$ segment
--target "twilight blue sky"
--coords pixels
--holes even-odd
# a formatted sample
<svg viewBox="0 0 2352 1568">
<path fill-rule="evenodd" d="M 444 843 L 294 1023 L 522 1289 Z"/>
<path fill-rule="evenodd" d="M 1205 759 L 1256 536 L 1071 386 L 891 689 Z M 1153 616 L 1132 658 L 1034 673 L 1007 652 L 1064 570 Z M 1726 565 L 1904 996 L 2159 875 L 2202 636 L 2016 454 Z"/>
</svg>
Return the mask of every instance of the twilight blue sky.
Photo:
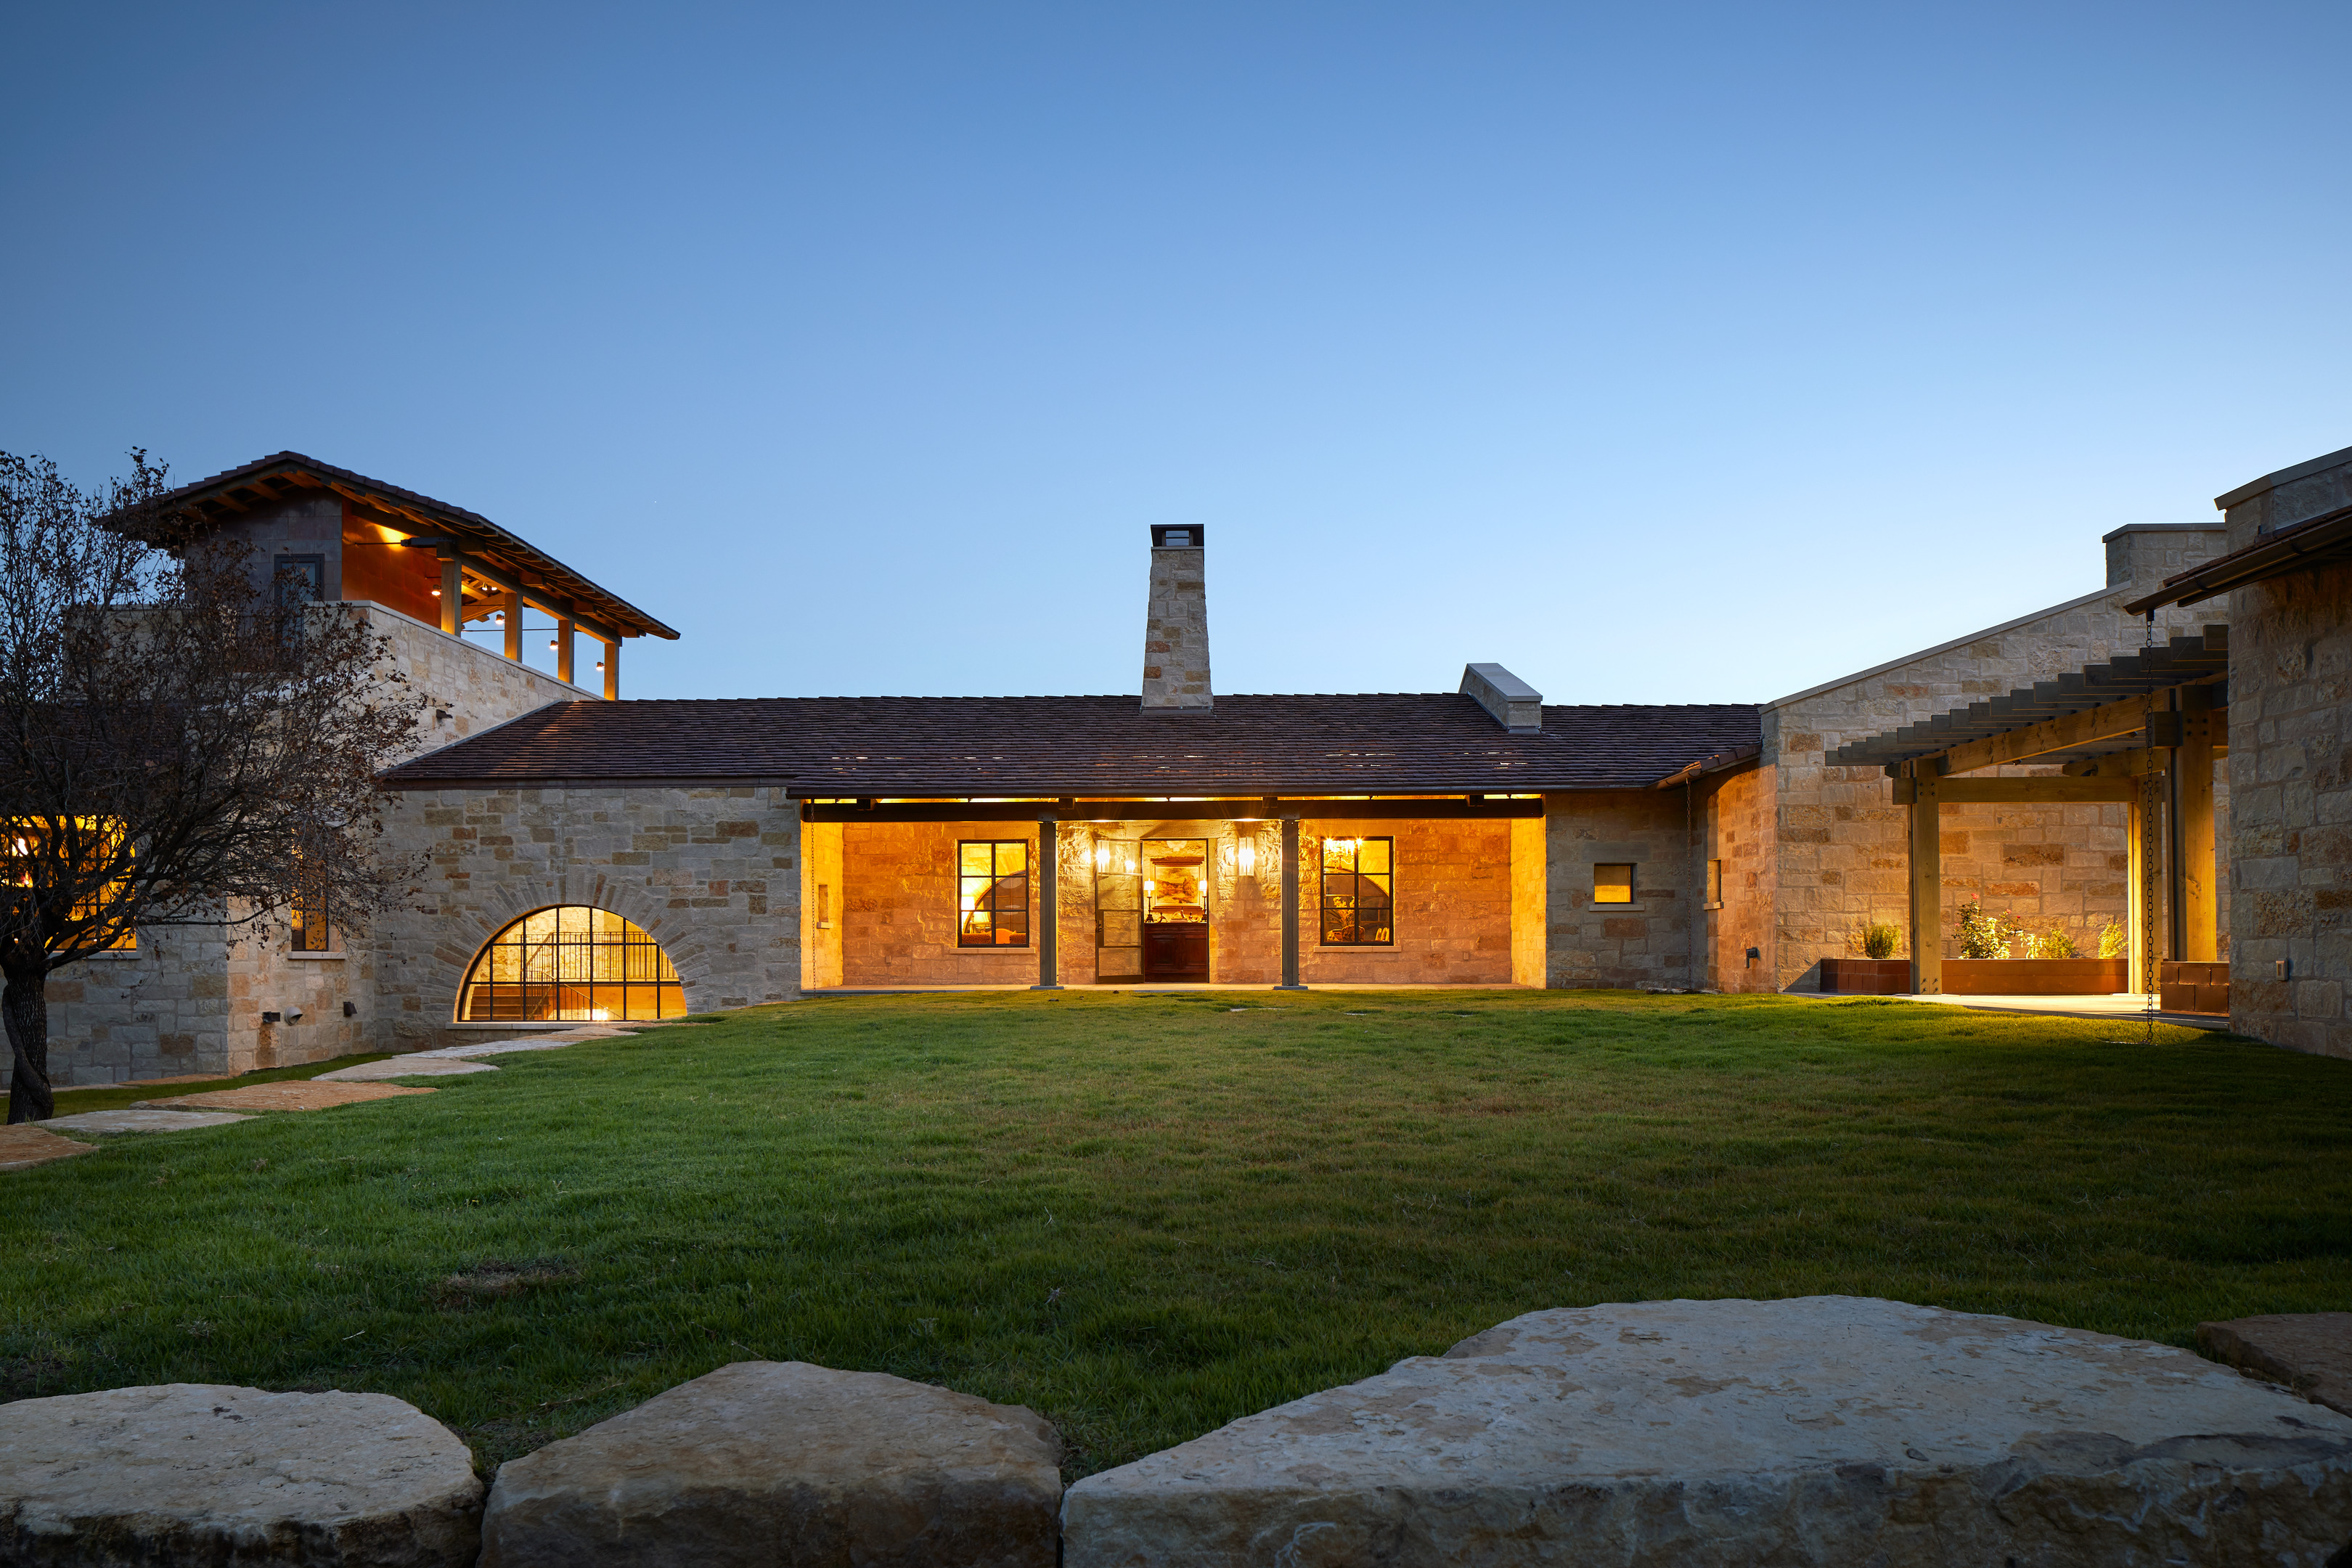
<svg viewBox="0 0 2352 1568">
<path fill-rule="evenodd" d="M 685 631 L 679 644 L 632 643 L 625 689 L 639 696 L 1133 691 L 1150 522 L 1206 523 L 1216 684 L 1225 692 L 1451 689 L 1466 659 L 1500 659 L 1559 702 L 1766 700 L 2099 585 L 2101 533 L 2126 522 L 2208 520 L 2214 494 L 2352 440 L 2347 121 L 2340 94 L 2352 10 L 2340 5 L 860 5 L 97 4 L 10 8 L 0 110 L 0 449 L 45 452 L 89 480 L 142 444 L 191 479 L 288 447 L 485 512 Z"/>
</svg>

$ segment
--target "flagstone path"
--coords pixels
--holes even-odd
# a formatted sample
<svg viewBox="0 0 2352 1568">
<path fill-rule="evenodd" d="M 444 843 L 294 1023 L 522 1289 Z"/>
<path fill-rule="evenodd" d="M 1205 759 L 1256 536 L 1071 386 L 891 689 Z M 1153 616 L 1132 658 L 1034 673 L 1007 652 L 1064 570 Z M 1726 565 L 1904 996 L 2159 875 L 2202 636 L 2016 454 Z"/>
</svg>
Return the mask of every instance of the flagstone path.
<svg viewBox="0 0 2352 1568">
<path fill-rule="evenodd" d="M 139 1102 L 145 1108 L 166 1110 L 186 1107 L 236 1110 L 312 1110 L 373 1100 L 436 1092 L 429 1088 L 399 1086 L 386 1083 L 322 1083 L 316 1080 L 287 1080 L 182 1097 L 173 1100 Z"/>
<path fill-rule="evenodd" d="M 373 1082 L 404 1078 L 459 1075 L 499 1070 L 489 1064 L 446 1058 L 425 1059 L 411 1055 L 361 1064 L 317 1075 L 309 1081 L 347 1083 Z"/>
<path fill-rule="evenodd" d="M 42 1124 L 45 1128 L 72 1130 L 100 1134 L 158 1131 L 176 1131 L 252 1120 L 252 1115 L 215 1110 L 181 1110 L 152 1108 L 151 1104 L 56 1117 Z"/>
<path fill-rule="evenodd" d="M 497 1067 L 469 1058 L 510 1052 L 552 1050 L 585 1041 L 632 1037 L 638 1030 L 592 1026 L 556 1033 L 488 1041 L 404 1055 L 326 1072 L 308 1080 L 287 1080 L 136 1102 L 128 1108 L 60 1115 L 43 1124 L 0 1127 L 0 1171 L 26 1168 L 96 1151 L 99 1146 L 59 1136 L 49 1128 L 99 1134 L 180 1131 L 249 1120 L 257 1112 L 312 1110 L 395 1097 L 436 1092 L 429 1087 L 392 1083 L 389 1079 L 495 1072 Z M 119 1088 L 229 1080 L 225 1075 L 198 1074 L 91 1087 Z"/>
<path fill-rule="evenodd" d="M 95 1151 L 97 1145 L 79 1142 L 58 1136 L 32 1124 L 0 1126 L 0 1171 L 22 1169 Z"/>
</svg>

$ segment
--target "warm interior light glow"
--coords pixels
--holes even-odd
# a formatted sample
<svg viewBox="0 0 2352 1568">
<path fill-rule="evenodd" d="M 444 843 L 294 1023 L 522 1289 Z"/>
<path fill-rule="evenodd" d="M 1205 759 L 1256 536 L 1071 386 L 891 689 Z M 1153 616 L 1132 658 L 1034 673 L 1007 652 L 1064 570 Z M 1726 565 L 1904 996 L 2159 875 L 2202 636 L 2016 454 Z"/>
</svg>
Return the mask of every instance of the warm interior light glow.
<svg viewBox="0 0 2352 1568">
<path fill-rule="evenodd" d="M 1237 855 L 1239 873 L 1243 876 L 1255 876 L 1255 851 L 1254 837 L 1244 837 L 1239 840 Z"/>
<path fill-rule="evenodd" d="M 610 1021 L 611 1015 L 609 1009 L 602 1008 L 594 1008 L 590 1010 L 590 1018 L 598 1023 Z"/>
<path fill-rule="evenodd" d="M 1096 847 L 1096 865 L 1098 871 L 1107 871 L 1110 862 L 1110 847 L 1107 842 L 1098 841 Z"/>
<path fill-rule="evenodd" d="M 439 588 L 436 588 L 430 591 L 432 595 L 437 597 L 441 596 L 442 592 Z"/>
</svg>

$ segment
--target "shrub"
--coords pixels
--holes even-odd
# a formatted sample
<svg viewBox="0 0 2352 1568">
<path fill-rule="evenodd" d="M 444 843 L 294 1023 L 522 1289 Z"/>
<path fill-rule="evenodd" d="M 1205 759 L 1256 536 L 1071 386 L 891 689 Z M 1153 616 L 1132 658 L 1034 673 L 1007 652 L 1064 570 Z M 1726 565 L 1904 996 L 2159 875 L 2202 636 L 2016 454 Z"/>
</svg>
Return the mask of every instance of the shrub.
<svg viewBox="0 0 2352 1568">
<path fill-rule="evenodd" d="M 2126 925 L 2110 916 L 2098 933 L 2096 950 L 2098 958 L 2106 960 L 2126 957 L 2128 950 L 2128 931 Z"/>
<path fill-rule="evenodd" d="M 2008 958 L 2014 928 L 2004 917 L 1984 910 L 1979 901 L 1972 900 L 1958 910 L 1958 928 L 1962 957 L 1969 959 Z"/>
<path fill-rule="evenodd" d="M 2053 927 L 2036 935 L 2028 935 L 2025 952 L 2028 957 L 2046 959 L 2070 959 L 2079 956 L 2077 946 L 2070 936 L 2063 930 Z"/>
<path fill-rule="evenodd" d="M 1860 943 L 1864 955 L 1872 959 L 1886 959 L 1895 955 L 1901 947 L 1903 932 L 1896 925 L 1882 921 L 1874 921 L 1864 926 L 1860 932 Z"/>
</svg>

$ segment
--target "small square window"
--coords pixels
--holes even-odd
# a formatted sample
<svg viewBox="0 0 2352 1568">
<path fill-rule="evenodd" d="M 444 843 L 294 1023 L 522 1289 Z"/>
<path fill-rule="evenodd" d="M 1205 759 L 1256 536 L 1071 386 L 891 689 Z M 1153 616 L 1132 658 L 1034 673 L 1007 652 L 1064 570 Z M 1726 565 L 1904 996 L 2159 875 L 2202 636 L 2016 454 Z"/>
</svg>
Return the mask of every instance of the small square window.
<svg viewBox="0 0 2352 1568">
<path fill-rule="evenodd" d="M 1594 865 L 1593 900 L 1596 904 L 1625 905 L 1633 902 L 1634 865 L 1630 863 Z"/>
<path fill-rule="evenodd" d="M 1723 862 L 1720 858 L 1707 860 L 1706 868 L 1706 902 L 1711 906 L 1719 906 L 1723 901 Z"/>
</svg>

